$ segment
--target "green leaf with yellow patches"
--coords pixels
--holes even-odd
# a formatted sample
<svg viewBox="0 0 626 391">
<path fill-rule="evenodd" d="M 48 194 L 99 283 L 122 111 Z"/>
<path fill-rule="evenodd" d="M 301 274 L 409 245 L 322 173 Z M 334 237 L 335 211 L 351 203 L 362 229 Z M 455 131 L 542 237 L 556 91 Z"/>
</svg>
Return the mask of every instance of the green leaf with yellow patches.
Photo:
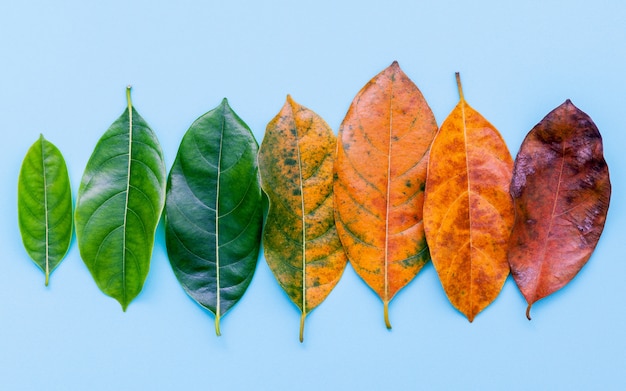
<svg viewBox="0 0 626 391">
<path fill-rule="evenodd" d="M 288 96 L 285 104 L 279 113 L 267 126 L 265 136 L 261 145 L 258 158 L 262 188 L 268 196 L 270 204 L 263 239 L 266 260 L 278 282 L 301 312 L 300 341 L 303 341 L 304 321 L 307 315 L 325 299 L 338 282 L 344 270 L 347 260 L 336 231 L 333 213 L 333 164 L 336 140 L 332 130 L 320 116 L 295 102 Z"/>
</svg>

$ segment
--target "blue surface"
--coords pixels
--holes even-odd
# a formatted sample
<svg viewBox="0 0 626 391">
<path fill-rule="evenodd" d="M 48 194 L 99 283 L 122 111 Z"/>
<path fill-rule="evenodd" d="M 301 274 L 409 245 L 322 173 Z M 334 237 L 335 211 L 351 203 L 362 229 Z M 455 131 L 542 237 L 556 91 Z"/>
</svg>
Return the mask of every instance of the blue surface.
<svg viewBox="0 0 626 391">
<path fill-rule="evenodd" d="M 257 389 L 261 390 L 400 389 L 626 389 L 626 272 L 625 207 L 626 143 L 626 3 L 619 1 L 379 1 L 105 1 L 24 1 L 0 4 L 0 173 L 2 222 L 0 226 L 0 390 L 110 390 Z M 390 303 L 391 332 L 384 327 L 382 303 L 348 266 L 337 288 L 307 319 L 304 344 L 298 342 L 299 313 L 279 288 L 262 257 L 246 296 L 222 321 L 222 337 L 214 336 L 213 317 L 188 298 L 178 284 L 167 261 L 162 228 L 158 230 L 151 270 L 143 291 L 124 314 L 116 301 L 100 293 L 80 258 L 75 239 L 65 260 L 52 275 L 49 287 L 22 247 L 17 225 L 16 198 L 18 171 L 25 152 L 42 132 L 66 157 L 75 196 L 85 164 L 99 137 L 125 108 L 125 85 L 133 84 L 133 103 L 159 136 L 169 169 L 183 134 L 196 118 L 219 104 L 224 96 L 261 141 L 266 124 L 279 111 L 288 93 L 298 102 L 318 112 L 336 132 L 358 89 L 395 59 L 423 92 L 440 124 L 459 100 L 453 73 L 460 70 L 467 101 L 499 129 L 514 156 L 525 134 L 545 115 L 568 98 L 593 118 L 602 133 L 613 185 L 612 201 L 603 235 L 590 261 L 566 288 L 533 306 L 533 321 L 525 320 L 525 301 L 509 277 L 499 298 L 470 323 L 448 303 L 431 264 Z"/>
</svg>

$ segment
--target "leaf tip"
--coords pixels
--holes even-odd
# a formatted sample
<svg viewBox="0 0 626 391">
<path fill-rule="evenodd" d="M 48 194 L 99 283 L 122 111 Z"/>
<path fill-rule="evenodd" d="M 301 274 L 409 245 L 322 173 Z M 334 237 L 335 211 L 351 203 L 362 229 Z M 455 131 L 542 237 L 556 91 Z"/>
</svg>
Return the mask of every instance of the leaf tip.
<svg viewBox="0 0 626 391">
<path fill-rule="evenodd" d="M 578 109 L 569 98 L 561 105 L 561 106 L 567 109 L 572 110 L 578 110 Z"/>
<path fill-rule="evenodd" d="M 220 111 L 221 111 L 222 115 L 228 115 L 226 114 L 232 112 L 232 110 L 231 106 L 230 106 L 227 98 L 225 97 L 224 97 L 216 109 Z"/>
<path fill-rule="evenodd" d="M 397 60 L 394 60 L 390 66 L 390 67 L 399 68 L 399 64 Z"/>
<path fill-rule="evenodd" d="M 287 94 L 286 100 L 283 109 L 288 109 L 291 111 L 291 115 L 295 115 L 299 108 L 299 104 L 294 100 L 290 94 Z"/>
</svg>

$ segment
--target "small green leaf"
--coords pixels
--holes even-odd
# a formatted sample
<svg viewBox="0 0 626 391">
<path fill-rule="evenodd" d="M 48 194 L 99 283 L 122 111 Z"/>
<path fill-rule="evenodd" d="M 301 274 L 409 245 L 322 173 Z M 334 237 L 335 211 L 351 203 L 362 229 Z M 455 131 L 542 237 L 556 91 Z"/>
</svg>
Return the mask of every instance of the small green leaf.
<svg viewBox="0 0 626 391">
<path fill-rule="evenodd" d="M 38 141 L 33 144 L 28 151 L 21 166 L 18 183 L 18 220 L 23 243 L 29 255 L 37 265 L 45 274 L 45 286 L 49 284 L 49 275 L 60 263 L 68 251 L 72 234 L 72 205 L 71 190 L 67 167 L 61 152 L 41 135 Z"/>
<path fill-rule="evenodd" d="M 166 204 L 166 242 L 169 259 L 176 277 L 187 293 L 197 302 L 215 315 L 216 334 L 220 335 L 219 320 L 244 294 L 253 276 L 256 267 L 260 245 L 262 224 L 262 203 L 256 159 L 258 145 L 247 125 L 235 114 L 224 98 L 220 105 L 197 119 L 184 136 L 168 178 Z"/>
<path fill-rule="evenodd" d="M 81 256 L 98 286 L 103 292 L 119 301 L 125 311 L 129 303 L 140 293 L 149 270 L 155 232 L 164 205 L 166 173 L 162 151 L 155 134 L 133 107 L 130 98 L 130 86 L 127 90 L 128 108 L 111 126 L 97 143 L 84 172 L 78 193 L 75 215 L 76 233 Z"/>
</svg>

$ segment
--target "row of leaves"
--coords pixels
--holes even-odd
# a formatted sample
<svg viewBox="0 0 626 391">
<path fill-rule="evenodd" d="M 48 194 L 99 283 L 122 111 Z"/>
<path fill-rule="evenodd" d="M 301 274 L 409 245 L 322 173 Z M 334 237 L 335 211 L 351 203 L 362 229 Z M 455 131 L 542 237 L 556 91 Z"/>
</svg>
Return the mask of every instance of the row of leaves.
<svg viewBox="0 0 626 391">
<path fill-rule="evenodd" d="M 221 318 L 244 294 L 254 274 L 262 237 L 266 261 L 282 288 L 301 311 L 300 341 L 303 337 L 305 316 L 325 299 L 339 280 L 348 260 L 362 279 L 382 298 L 386 325 L 390 328 L 388 304 L 431 258 L 449 300 L 470 321 L 497 297 L 510 271 L 528 303 L 527 316 L 533 303 L 566 285 L 588 260 L 602 232 L 609 204 L 610 184 L 600 134 L 591 119 L 568 100 L 551 112 L 528 133 L 514 162 L 498 130 L 466 103 L 457 73 L 460 101 L 440 127 L 420 91 L 395 62 L 365 85 L 355 98 L 336 136 L 320 116 L 288 98 L 283 108 L 268 124 L 260 149 L 249 127 L 234 113 L 225 99 L 218 107 L 197 119 L 184 136 L 168 178 L 158 139 L 133 106 L 127 89 L 128 107 L 99 140 L 82 176 L 74 214 L 67 167 L 59 150 L 41 136 L 26 155 L 19 177 L 18 192 L 19 225 L 26 250 L 48 277 L 68 252 L 74 221 L 80 254 L 102 292 L 118 300 L 124 309 L 141 291 L 148 273 L 156 228 L 164 209 L 167 253 L 174 272 L 187 294 L 214 314 L 217 335 Z M 265 224 L 263 191 L 270 202 Z"/>
</svg>

